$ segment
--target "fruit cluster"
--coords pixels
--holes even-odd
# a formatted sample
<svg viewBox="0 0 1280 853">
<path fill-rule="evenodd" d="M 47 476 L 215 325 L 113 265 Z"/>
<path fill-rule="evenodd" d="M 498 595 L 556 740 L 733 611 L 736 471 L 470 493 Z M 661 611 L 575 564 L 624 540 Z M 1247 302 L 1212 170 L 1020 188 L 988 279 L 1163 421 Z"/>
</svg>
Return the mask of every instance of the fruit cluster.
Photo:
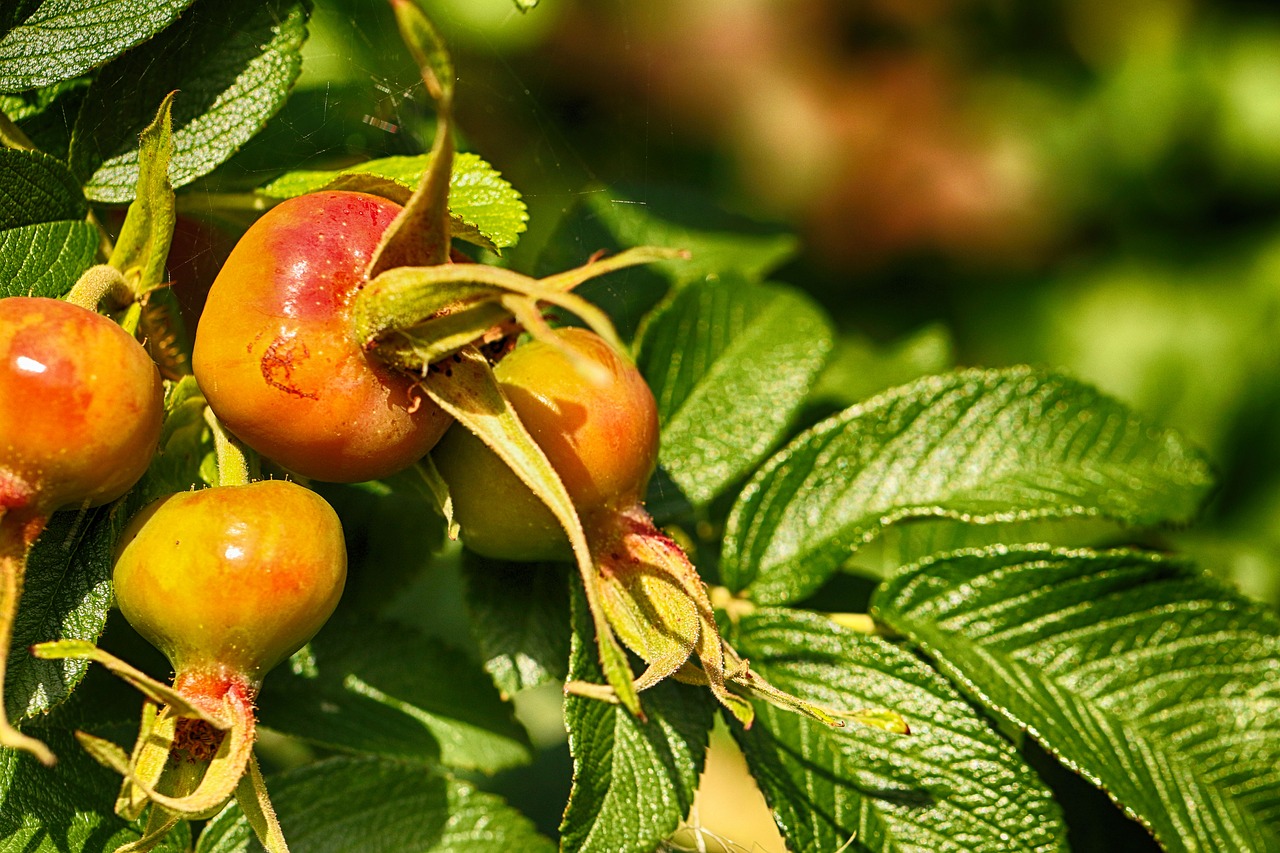
<svg viewBox="0 0 1280 853">
<path fill-rule="evenodd" d="M 469 549 L 509 561 L 573 560 L 578 567 L 607 684 L 569 683 L 565 690 L 622 704 L 639 716 L 641 691 L 669 677 L 705 687 L 747 726 L 757 697 L 839 726 L 839 715 L 773 689 L 722 641 L 705 585 L 681 549 L 651 522 L 641 503 L 658 455 L 656 400 L 601 311 L 570 291 L 584 280 L 629 265 L 680 256 L 671 250 L 636 249 L 540 280 L 461 258 L 450 245 L 457 224 L 449 211 L 452 86 L 430 27 L 410 3 L 394 3 L 398 21 L 439 110 L 436 143 L 413 195 L 329 188 L 276 204 L 246 231 L 211 284 L 189 359 L 218 464 L 206 488 L 150 480 L 141 493 L 160 496 L 123 525 L 114 558 L 114 598 L 125 618 L 170 660 L 175 678 L 164 684 L 88 642 L 61 639 L 32 647 L 39 658 L 96 660 L 148 697 L 133 752 L 86 733 L 77 735 L 87 751 L 125 778 L 115 811 L 130 821 L 148 815 L 143 837 L 128 850 L 152 850 L 179 821 L 208 818 L 234 797 L 269 853 L 288 850 L 254 758 L 255 706 L 264 674 L 309 642 L 339 604 L 347 572 L 341 521 L 324 500 L 294 479 L 348 483 L 379 479 L 417 465 L 435 492 L 441 511 Z M 111 504 L 148 476 L 166 430 L 166 388 L 154 362 L 132 332 L 140 320 L 178 396 L 172 377 L 187 357 L 167 358 L 178 336 L 164 327 L 163 289 L 136 277 L 127 252 L 113 252 L 108 263 L 88 270 L 64 300 L 9 297 L 0 304 L 0 684 L 29 553 L 52 511 Z M 120 242 L 149 252 L 144 269 L 161 271 L 172 233 L 140 237 L 152 221 L 142 205 L 125 219 Z M 168 98 L 146 136 L 153 141 L 138 184 L 141 200 L 147 172 L 167 173 Z M 48 747 L 9 724 L 0 701 L 0 743 L 54 762 Z M 571 312 L 591 328 L 553 329 L 544 314 L 548 306 Z M 123 311 L 121 325 L 96 310 L 109 294 Z M 260 458 L 279 470 L 283 478 L 252 481 Z M 636 678 L 624 648 L 642 658 L 647 668 Z"/>
</svg>

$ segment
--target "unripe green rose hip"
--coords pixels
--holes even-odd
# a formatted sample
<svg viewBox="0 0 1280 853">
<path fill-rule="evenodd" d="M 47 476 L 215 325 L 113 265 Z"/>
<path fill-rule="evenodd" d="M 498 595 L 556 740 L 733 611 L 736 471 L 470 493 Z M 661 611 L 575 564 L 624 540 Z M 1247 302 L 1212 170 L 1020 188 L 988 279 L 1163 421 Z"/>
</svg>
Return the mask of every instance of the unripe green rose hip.
<svg viewBox="0 0 1280 853">
<path fill-rule="evenodd" d="M 171 495 L 150 505 L 131 521 L 118 546 L 114 575 L 117 602 L 126 619 L 170 660 L 181 681 L 195 675 L 226 676 L 256 687 L 265 673 L 308 641 L 331 615 L 342 593 L 346 574 L 346 554 L 340 522 L 331 507 L 316 493 L 288 481 L 264 481 L 238 486 L 223 486 Z"/>
<path fill-rule="evenodd" d="M 562 329 L 555 332 L 561 343 L 601 370 L 584 372 L 559 348 L 537 340 L 518 347 L 494 368 L 496 377 L 518 415 L 563 482 L 586 527 L 640 503 L 658 452 L 658 417 L 654 397 L 638 370 L 599 336 L 583 329 Z M 563 559 L 571 556 L 568 540 L 552 513 L 487 446 L 462 426 L 451 428 L 432 455 L 449 488 L 465 545 L 479 554 L 507 560 Z"/>
</svg>

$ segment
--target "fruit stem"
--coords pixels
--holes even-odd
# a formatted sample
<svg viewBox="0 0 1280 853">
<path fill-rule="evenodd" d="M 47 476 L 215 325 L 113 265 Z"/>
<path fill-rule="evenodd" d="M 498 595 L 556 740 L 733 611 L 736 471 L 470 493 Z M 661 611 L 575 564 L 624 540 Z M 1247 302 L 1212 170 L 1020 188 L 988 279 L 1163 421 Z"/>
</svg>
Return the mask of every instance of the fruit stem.
<svg viewBox="0 0 1280 853">
<path fill-rule="evenodd" d="M 7 148 L 19 150 L 36 150 L 35 146 L 30 139 L 4 112 L 0 110 L 0 144 Z"/>
<path fill-rule="evenodd" d="M 57 759 L 44 743 L 21 733 L 9 723 L 5 705 L 3 686 L 12 637 L 12 630 L 22 593 L 24 577 L 31 547 L 44 524 L 44 518 L 26 520 L 0 510 L 0 746 L 24 750 L 34 755 L 46 766 L 52 766 Z"/>
<path fill-rule="evenodd" d="M 133 303 L 133 293 L 121 272 L 108 264 L 101 264 L 91 267 L 83 273 L 63 299 L 95 313 L 104 298 L 110 298 L 112 303 L 123 306 Z"/>
<path fill-rule="evenodd" d="M 248 455 L 240 443 L 228 433 L 210 408 L 206 408 L 204 417 L 212 432 L 214 440 L 218 475 L 218 486 L 234 485 L 248 485 L 251 480 L 251 469 Z"/>
<path fill-rule="evenodd" d="M 418 66 L 428 93 L 435 103 L 437 120 L 431 155 L 418 187 L 383 235 L 368 268 L 368 276 L 372 279 L 385 270 L 402 266 L 432 266 L 446 263 L 450 255 L 451 226 L 448 201 L 455 148 L 452 129 L 453 113 L 454 71 L 447 49 L 432 23 L 412 0 L 390 0 L 402 40 Z"/>
</svg>

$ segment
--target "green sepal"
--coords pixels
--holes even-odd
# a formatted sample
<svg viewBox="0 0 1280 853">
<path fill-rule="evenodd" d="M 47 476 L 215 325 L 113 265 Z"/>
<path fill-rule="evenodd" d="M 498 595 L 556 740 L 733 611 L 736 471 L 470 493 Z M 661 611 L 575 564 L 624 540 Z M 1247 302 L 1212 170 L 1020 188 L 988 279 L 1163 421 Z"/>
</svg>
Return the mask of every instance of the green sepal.
<svg viewBox="0 0 1280 853">
<path fill-rule="evenodd" d="M 277 816 L 268 796 L 264 779 L 255 756 L 250 754 L 247 767 L 247 772 L 243 774 L 234 794 L 236 800 L 259 841 L 267 853 L 289 853 Z"/>
<path fill-rule="evenodd" d="M 179 796 L 171 796 L 157 791 L 154 785 L 140 777 L 122 749 L 110 741 L 82 732 L 76 732 L 77 739 L 95 760 L 122 775 L 149 799 L 153 805 L 187 820 L 198 820 L 212 817 L 230 800 L 239 785 L 251 759 L 256 727 L 252 708 L 246 699 L 229 694 L 224 699 L 224 709 L 228 717 L 233 721 L 195 789 Z"/>
<path fill-rule="evenodd" d="M 597 644 L 607 681 L 625 707 L 634 714 L 640 714 L 640 703 L 629 664 L 605 616 L 598 585 L 599 581 L 580 519 L 562 482 L 543 452 L 527 431 L 504 395 L 486 360 L 473 347 L 458 351 L 447 372 L 437 370 L 428 372 L 421 384 L 431 399 L 492 449 L 553 513 L 564 529 L 571 544 L 587 595 L 588 603 L 597 634 Z"/>
<path fill-rule="evenodd" d="M 139 173 L 134 201 L 130 205 L 118 239 L 108 263 L 122 272 L 136 297 L 140 297 L 163 284 L 167 279 L 165 267 L 176 221 L 175 195 L 168 173 L 172 150 L 172 104 L 176 92 L 170 92 L 163 100 L 152 123 L 140 134 Z"/>
</svg>

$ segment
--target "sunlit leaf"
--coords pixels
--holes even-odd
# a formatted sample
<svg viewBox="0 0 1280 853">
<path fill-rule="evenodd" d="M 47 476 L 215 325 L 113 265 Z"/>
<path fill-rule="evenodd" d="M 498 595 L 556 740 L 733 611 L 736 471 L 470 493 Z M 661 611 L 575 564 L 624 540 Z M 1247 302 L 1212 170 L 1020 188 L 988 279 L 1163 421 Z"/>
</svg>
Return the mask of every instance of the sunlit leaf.
<svg viewBox="0 0 1280 853">
<path fill-rule="evenodd" d="M 819 587 L 858 547 L 876 537 L 884 525 L 912 517 L 948 517 L 971 521 L 1011 521 L 1042 517 L 1101 516 L 1136 525 L 1190 521 L 1211 485 L 1211 474 L 1202 456 L 1172 431 L 1158 431 L 1120 403 L 1075 380 L 1026 368 L 950 373 L 900 387 L 820 423 L 773 457 L 742 492 L 729 520 L 721 568 L 726 584 L 768 604 L 798 600 Z"/>
<path fill-rule="evenodd" d="M 528 215 L 519 193 L 489 164 L 473 153 L 455 154 L 450 183 L 449 208 L 453 215 L 464 224 L 471 227 L 498 248 L 512 247 L 526 227 Z M 339 170 L 289 172 L 261 187 L 260 192 L 274 198 L 289 198 L 323 189 L 343 189 L 375 191 L 403 205 L 417 186 L 430 159 L 429 155 L 382 158 Z M 380 178 L 385 183 L 375 189 L 359 183 L 362 177 Z M 466 232 L 459 234 L 455 226 L 455 236 L 467 240 Z"/>
<path fill-rule="evenodd" d="M 831 328 L 823 310 L 797 291 L 783 286 L 755 284 L 736 274 L 725 274 L 685 288 L 646 323 L 637 361 L 657 400 L 662 428 L 660 462 L 694 505 L 706 503 L 754 469 L 776 443 L 805 398 L 831 347 Z"/>
<path fill-rule="evenodd" d="M 193 0 L 150 0 L 144 5 L 132 0 L 45 0 L 37 5 L 15 3 L 10 12 L 0 12 L 0 91 L 18 92 L 70 79 L 118 55 L 160 31 L 190 4 Z M 28 15 L 9 18 L 12 13 L 21 13 L 23 4 L 28 6 Z"/>
<path fill-rule="evenodd" d="M 1063 850 L 1065 830 L 1060 813 L 1049 792 L 1017 753 L 946 681 L 912 655 L 880 639 L 842 629 L 827 619 L 803 611 L 759 610 L 740 621 L 732 641 L 758 671 L 776 685 L 825 706 L 844 709 L 889 708 L 905 717 L 912 732 L 903 736 L 857 724 L 838 730 L 757 701 L 757 721 L 749 731 L 730 725 L 791 849 L 857 851 L 929 851 L 933 853 L 967 853 L 980 850 L 1049 851 Z"/>
<path fill-rule="evenodd" d="M 1243 599 L 1182 563 L 1143 553 L 998 548 L 949 554 L 912 566 L 890 580 L 875 596 L 876 615 L 915 641 L 975 701 L 1028 732 L 1068 766 L 1102 789 L 1151 829 L 1167 851 L 1280 849 L 1280 621 L 1271 611 Z"/>
<path fill-rule="evenodd" d="M 212 170 L 245 143 L 281 106 L 301 67 L 300 48 L 305 38 L 308 7 L 302 0 L 198 0 L 184 16 L 149 43 L 145 51 L 132 52 L 104 66 L 92 83 L 76 123 L 69 158 L 73 169 L 84 182 L 86 196 L 98 202 L 126 202 L 133 198 L 139 171 L 139 132 L 151 122 L 165 95 L 179 89 L 173 108 L 173 153 L 168 176 L 177 188 Z"/>
</svg>

